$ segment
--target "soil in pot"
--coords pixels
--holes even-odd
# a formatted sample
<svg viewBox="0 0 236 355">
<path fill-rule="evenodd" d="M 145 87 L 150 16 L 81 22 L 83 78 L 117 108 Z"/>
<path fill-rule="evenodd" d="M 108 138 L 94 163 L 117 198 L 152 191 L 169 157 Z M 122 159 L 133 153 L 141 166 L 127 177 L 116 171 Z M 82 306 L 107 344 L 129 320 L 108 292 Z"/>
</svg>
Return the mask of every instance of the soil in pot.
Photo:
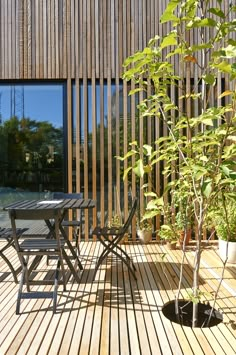
<svg viewBox="0 0 236 355">
<path fill-rule="evenodd" d="M 162 309 L 163 315 L 171 321 L 185 326 L 192 327 L 192 313 L 193 303 L 189 301 L 185 300 L 179 300 L 179 312 L 180 316 L 178 321 L 175 311 L 175 301 L 173 300 L 164 305 Z M 209 325 L 207 326 L 208 319 L 212 308 L 210 305 L 199 303 L 198 306 L 198 321 L 197 328 L 211 327 L 217 325 L 223 321 L 223 315 L 218 311 L 214 309 L 212 315 Z"/>
</svg>

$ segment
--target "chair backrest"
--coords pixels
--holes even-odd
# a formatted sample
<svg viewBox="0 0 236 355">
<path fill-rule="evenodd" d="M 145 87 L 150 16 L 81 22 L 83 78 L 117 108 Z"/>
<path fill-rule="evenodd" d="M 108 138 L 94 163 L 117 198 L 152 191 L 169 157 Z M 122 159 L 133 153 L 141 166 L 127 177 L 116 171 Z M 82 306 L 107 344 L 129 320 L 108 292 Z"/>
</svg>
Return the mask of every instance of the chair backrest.
<svg viewBox="0 0 236 355">
<path fill-rule="evenodd" d="M 53 198 L 56 199 L 82 199 L 83 197 L 83 193 L 79 192 L 81 193 L 70 193 L 58 192 L 54 192 L 53 194 Z"/>
<path fill-rule="evenodd" d="M 11 222 L 13 239 L 17 250 L 19 251 L 20 250 L 20 246 L 18 241 L 17 232 L 16 220 L 23 220 L 27 221 L 38 220 L 54 220 L 55 224 L 54 229 L 55 236 L 59 241 L 59 222 L 62 214 L 62 210 L 60 209 L 38 209 L 34 210 L 22 209 L 11 209 L 13 210 L 9 210 L 9 215 Z"/>
<path fill-rule="evenodd" d="M 17 209 L 10 209 L 9 212 L 9 217 L 14 219 L 15 220 L 47 220 L 54 219 L 60 216 L 62 212 L 60 208 L 55 208 L 33 209 L 32 210 L 28 209 L 19 209 L 15 208 Z"/>
<path fill-rule="evenodd" d="M 132 206 L 130 212 L 126 221 L 123 226 L 123 233 L 127 233 L 126 232 L 131 224 L 133 218 L 136 210 L 137 206 L 138 199 L 135 197 L 134 199 L 133 197 Z"/>
</svg>

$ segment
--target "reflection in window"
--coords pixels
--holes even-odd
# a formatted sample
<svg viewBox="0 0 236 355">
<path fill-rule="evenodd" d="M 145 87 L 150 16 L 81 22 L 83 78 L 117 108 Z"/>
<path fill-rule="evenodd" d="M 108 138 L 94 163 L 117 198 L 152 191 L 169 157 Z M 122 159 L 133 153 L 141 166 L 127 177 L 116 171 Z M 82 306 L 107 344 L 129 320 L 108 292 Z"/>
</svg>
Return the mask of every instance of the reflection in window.
<svg viewBox="0 0 236 355">
<path fill-rule="evenodd" d="M 15 85 L 0 85 L 0 137 L 1 141 L 0 150 L 0 167 L 1 171 L 0 182 L 0 186 L 3 192 L 10 189 L 13 193 L 24 196 L 27 192 L 29 196 L 37 196 L 36 193 L 44 193 L 48 191 L 63 190 L 63 85 L 42 84 L 44 85 L 13 84 Z"/>
<path fill-rule="evenodd" d="M 119 150 L 118 155 L 124 155 L 124 128 L 127 132 L 127 145 L 131 140 L 131 116 L 133 116 L 131 105 L 131 99 L 129 95 L 125 101 L 127 103 L 126 114 L 124 118 L 124 100 L 123 85 L 121 81 L 117 91 L 116 81 L 112 81 L 109 88 L 105 79 L 102 86 L 100 86 L 100 81 L 96 81 L 94 93 L 95 93 L 94 99 L 91 80 L 87 82 L 85 87 L 82 79 L 79 86 L 79 125 L 80 129 L 79 133 L 80 151 L 73 149 L 73 190 L 76 191 L 76 154 L 79 154 L 80 168 L 80 190 L 84 193 L 84 184 L 86 177 L 88 180 L 88 196 L 92 198 L 92 179 L 93 175 L 92 168 L 92 149 L 93 145 L 92 138 L 93 105 L 95 105 L 96 118 L 96 170 L 97 206 L 100 207 L 100 190 L 104 188 L 104 206 L 106 211 L 108 204 L 108 176 L 111 169 L 108 165 L 108 152 L 110 148 L 112 160 L 112 186 L 115 187 L 117 178 L 116 173 L 116 168 L 117 160 L 115 157 L 117 154 L 117 150 L 116 142 L 119 141 Z M 75 146 L 76 128 L 76 88 L 74 84 L 73 89 L 73 142 Z M 137 124 L 135 123 L 137 137 L 139 133 L 139 114 L 137 109 L 138 99 L 138 94 L 135 100 L 135 120 L 137 120 Z M 108 146 L 108 125 L 109 121 L 111 126 L 111 147 Z M 84 161 L 85 157 L 84 153 L 87 149 L 88 154 L 87 158 L 88 164 L 88 169 L 84 172 Z M 87 145 L 85 148 L 85 126 L 88 127 L 87 138 Z M 122 177 L 122 171 L 120 174 L 121 188 L 123 188 Z M 109 101 L 110 99 L 110 114 L 109 111 Z M 117 108 L 117 101 L 119 106 Z"/>
</svg>

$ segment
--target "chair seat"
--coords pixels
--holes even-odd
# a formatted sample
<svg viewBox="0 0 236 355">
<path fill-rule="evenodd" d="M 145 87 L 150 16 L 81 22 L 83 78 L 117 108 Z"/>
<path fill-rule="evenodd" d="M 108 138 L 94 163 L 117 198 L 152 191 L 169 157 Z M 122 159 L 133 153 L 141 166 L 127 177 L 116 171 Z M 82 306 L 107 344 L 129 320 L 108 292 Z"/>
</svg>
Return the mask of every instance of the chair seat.
<svg viewBox="0 0 236 355">
<path fill-rule="evenodd" d="M 77 227 L 81 225 L 81 222 L 78 220 L 68 221 L 64 220 L 61 224 L 63 226 L 68 226 Z"/>
<path fill-rule="evenodd" d="M 26 250 L 39 250 L 54 249 L 58 249 L 58 244 L 56 240 L 39 238 L 34 238 L 30 239 L 27 239 L 23 241 L 20 245 L 20 248 Z M 64 247 L 65 243 L 64 239 L 60 241 L 62 247 Z"/>
<path fill-rule="evenodd" d="M 123 233 L 123 227 L 101 227 L 97 226 L 93 231 L 93 234 L 97 236 L 111 236 L 116 235 L 114 236 L 122 235 Z"/>
</svg>

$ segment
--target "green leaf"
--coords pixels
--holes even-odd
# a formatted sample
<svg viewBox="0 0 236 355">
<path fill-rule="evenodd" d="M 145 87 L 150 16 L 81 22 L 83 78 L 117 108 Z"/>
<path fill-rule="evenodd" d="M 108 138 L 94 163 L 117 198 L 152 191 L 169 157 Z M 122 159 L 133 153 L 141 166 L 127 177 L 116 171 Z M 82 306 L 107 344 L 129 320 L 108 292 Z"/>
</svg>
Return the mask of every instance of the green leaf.
<svg viewBox="0 0 236 355">
<path fill-rule="evenodd" d="M 234 46 L 230 44 L 226 47 L 220 50 L 220 53 L 221 57 L 227 58 L 231 59 L 229 58 L 235 58 L 236 56 L 236 46 Z"/>
<path fill-rule="evenodd" d="M 201 156 L 200 159 L 201 161 L 208 162 L 208 160 L 209 160 L 207 156 Z"/>
<path fill-rule="evenodd" d="M 133 167 L 128 167 L 128 168 L 124 170 L 123 179 L 124 182 L 129 172 L 132 168 Z"/>
<path fill-rule="evenodd" d="M 236 72 L 236 63 L 233 63 L 231 66 L 232 71 L 235 72 Z"/>
<path fill-rule="evenodd" d="M 211 181 L 207 181 L 203 183 L 202 190 L 203 193 L 206 198 L 210 198 L 209 197 L 212 191 L 212 183 Z"/>
<path fill-rule="evenodd" d="M 207 27 L 215 27 L 217 26 L 217 22 L 214 20 L 210 18 L 206 18 L 202 19 L 198 18 L 194 18 L 196 19 L 190 21 L 186 26 L 189 30 L 190 28 Z"/>
<path fill-rule="evenodd" d="M 143 90 L 142 88 L 137 88 L 129 91 L 129 95 L 132 95 Z"/>
<path fill-rule="evenodd" d="M 134 155 L 138 153 L 138 152 L 134 150 L 129 150 L 131 151 L 128 151 L 126 155 L 124 157 L 118 156 L 116 156 L 117 159 L 123 161 L 127 159 L 129 157 Z"/>
<path fill-rule="evenodd" d="M 134 168 L 133 166 L 133 171 L 135 174 L 136 175 L 139 177 L 143 177 L 144 173 L 143 161 L 140 158 L 136 163 Z"/>
<path fill-rule="evenodd" d="M 215 67 L 219 69 L 221 72 L 230 73 L 231 73 L 231 66 L 228 62 L 224 61 L 220 62 L 220 63 L 215 65 Z"/>
<path fill-rule="evenodd" d="M 231 38 L 228 40 L 228 44 L 232 44 L 230 45 L 236 46 L 236 40 L 235 40 Z"/>
<path fill-rule="evenodd" d="M 146 210 L 158 210 L 158 208 L 154 200 L 150 200 L 152 201 L 149 201 L 147 205 Z"/>
<path fill-rule="evenodd" d="M 145 155 L 147 156 L 151 156 L 152 152 L 152 146 L 146 144 L 144 145 L 143 146 L 143 150 Z"/>
<path fill-rule="evenodd" d="M 168 35 L 164 37 L 160 45 L 160 46 L 162 49 L 168 46 L 177 45 L 176 35 L 177 37 L 176 31 L 173 31 L 168 34 Z"/>
<path fill-rule="evenodd" d="M 229 176 L 230 172 L 230 170 L 226 165 L 222 165 L 221 168 L 222 172 L 227 176 Z"/>
<path fill-rule="evenodd" d="M 212 74 L 205 74 L 207 75 L 203 75 L 203 79 L 206 83 L 210 85 L 214 85 L 216 81 L 215 78 L 216 77 Z"/>
<path fill-rule="evenodd" d="M 204 119 L 202 119 L 201 122 L 206 125 L 213 126 L 214 126 L 212 119 L 206 118 Z"/>
<path fill-rule="evenodd" d="M 161 213 L 157 210 L 149 210 L 151 211 L 146 211 L 143 217 L 146 219 L 150 219 L 158 215 L 159 214 Z"/>
<path fill-rule="evenodd" d="M 179 21 L 178 17 L 174 15 L 174 12 L 178 5 L 181 1 L 182 0 L 171 0 L 168 4 L 165 10 L 161 16 L 160 18 L 160 22 L 163 23 L 170 21 L 174 21 L 179 22 Z"/>
<path fill-rule="evenodd" d="M 143 194 L 147 197 L 155 197 L 156 198 L 157 197 L 156 193 L 151 191 L 148 191 Z M 147 186 L 145 187 L 148 187 L 148 183 Z"/>
<path fill-rule="evenodd" d="M 210 48 L 212 48 L 212 44 L 210 43 L 205 43 L 201 44 L 194 45 L 190 48 L 192 48 L 192 51 L 200 50 Z"/>
<path fill-rule="evenodd" d="M 225 18 L 225 14 L 223 12 L 220 8 L 210 8 L 208 11 L 213 14 L 221 18 Z"/>
<path fill-rule="evenodd" d="M 175 104 L 174 106 L 174 103 L 170 103 L 168 104 L 164 104 L 164 112 L 166 112 L 172 109 L 177 110 L 178 110 L 178 108 Z"/>
</svg>

